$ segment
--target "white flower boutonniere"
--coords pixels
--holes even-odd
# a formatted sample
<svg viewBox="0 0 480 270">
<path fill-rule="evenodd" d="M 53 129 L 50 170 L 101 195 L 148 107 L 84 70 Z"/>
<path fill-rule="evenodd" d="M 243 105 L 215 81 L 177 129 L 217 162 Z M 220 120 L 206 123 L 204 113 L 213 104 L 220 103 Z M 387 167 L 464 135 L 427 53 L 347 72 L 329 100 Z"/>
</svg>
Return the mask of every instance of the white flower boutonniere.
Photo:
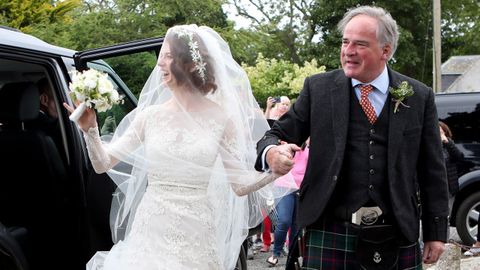
<svg viewBox="0 0 480 270">
<path fill-rule="evenodd" d="M 403 106 L 407 108 L 409 108 L 410 107 L 403 103 L 404 100 L 414 94 L 413 87 L 406 81 L 402 81 L 398 87 L 399 88 L 395 88 L 389 87 L 389 91 L 392 96 L 392 101 L 395 102 L 394 113 L 397 113 L 399 105 L 401 104 Z"/>
</svg>

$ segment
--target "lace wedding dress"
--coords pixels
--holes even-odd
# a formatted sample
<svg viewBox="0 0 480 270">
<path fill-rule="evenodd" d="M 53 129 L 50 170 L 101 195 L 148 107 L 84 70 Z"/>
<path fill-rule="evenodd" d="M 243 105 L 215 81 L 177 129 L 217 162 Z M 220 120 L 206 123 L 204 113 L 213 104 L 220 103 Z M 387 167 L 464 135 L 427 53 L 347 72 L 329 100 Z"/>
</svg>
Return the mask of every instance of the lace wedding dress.
<svg viewBox="0 0 480 270">
<path fill-rule="evenodd" d="M 222 269 L 214 239 L 215 231 L 213 209 L 207 197 L 207 190 L 211 176 L 208 170 L 191 170 L 181 167 L 188 163 L 193 163 L 200 168 L 208 168 L 213 166 L 218 156 L 219 143 L 232 146 L 236 142 L 225 140 L 225 119 L 202 119 L 202 112 L 195 113 L 195 122 L 202 126 L 201 130 L 194 126 L 185 125 L 185 119 L 177 117 L 174 113 L 166 111 L 159 106 L 152 106 L 144 111 L 133 126 L 143 127 L 138 134 L 132 132 L 125 134 L 127 138 L 107 148 L 102 145 L 98 133 L 98 129 L 90 129 L 85 137 L 90 157 L 94 166 L 106 169 L 111 167 L 112 159 L 108 154 L 117 148 L 133 150 L 143 140 L 147 160 L 155 161 L 162 160 L 162 163 L 151 164 L 148 173 L 148 186 L 136 212 L 129 235 L 123 240 L 114 245 L 110 252 L 98 252 L 90 262 L 87 269 L 132 269 Z M 167 160 L 161 157 L 169 156 Z"/>
<path fill-rule="evenodd" d="M 84 134 L 90 160 L 97 173 L 107 172 L 118 187 L 113 197 L 110 215 L 112 234 L 115 244 L 109 252 L 97 252 L 87 265 L 87 269 L 121 270 L 198 269 L 233 269 L 237 260 L 241 245 L 248 233 L 248 229 L 257 225 L 263 220 L 262 211 L 273 207 L 272 202 L 294 190 L 271 184 L 279 175 L 255 172 L 254 168 L 256 156 L 255 144 L 268 129 L 268 125 L 254 97 L 245 71 L 235 62 L 225 41 L 213 30 L 208 27 L 189 25 L 172 27 L 168 30 L 155 67 L 141 92 L 136 108 L 122 119 L 109 143 L 103 143 L 98 133 L 98 128 L 92 128 Z"/>
</svg>

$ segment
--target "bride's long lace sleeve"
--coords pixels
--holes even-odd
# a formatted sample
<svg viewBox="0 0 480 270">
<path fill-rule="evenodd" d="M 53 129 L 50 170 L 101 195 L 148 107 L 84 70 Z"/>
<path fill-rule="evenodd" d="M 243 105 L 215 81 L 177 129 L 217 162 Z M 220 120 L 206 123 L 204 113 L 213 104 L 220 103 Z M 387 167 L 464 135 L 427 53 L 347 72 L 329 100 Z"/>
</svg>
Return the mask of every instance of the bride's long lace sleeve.
<svg viewBox="0 0 480 270">
<path fill-rule="evenodd" d="M 251 169 L 244 166 L 248 166 L 246 161 L 242 161 L 241 152 L 249 148 L 245 145 L 241 146 L 239 142 L 235 137 L 235 127 L 231 121 L 227 121 L 227 123 L 221 143 L 221 152 L 224 166 L 228 172 L 228 177 L 233 190 L 239 196 L 243 196 L 258 190 L 274 181 L 281 176 L 273 173 L 258 173 L 253 170 L 253 163 Z"/>
<path fill-rule="evenodd" d="M 98 127 L 90 128 L 87 132 L 83 132 L 87 150 L 92 165 L 96 173 L 102 173 L 106 172 L 112 168 L 118 163 L 120 159 L 136 149 L 139 146 L 143 139 L 144 112 L 138 114 L 129 127 L 125 134 L 113 143 L 105 143 L 100 139 Z"/>
<path fill-rule="evenodd" d="M 243 185 L 241 184 L 232 184 L 232 187 L 235 193 L 239 196 L 244 196 L 258 190 L 274 181 L 281 176 L 273 173 L 268 174 L 264 173 L 265 174 L 258 174 L 256 180 L 257 181 L 252 184 Z"/>
<path fill-rule="evenodd" d="M 111 168 L 118 163 L 118 160 L 114 158 L 108 153 L 107 146 L 104 145 L 100 139 L 98 127 L 94 127 L 89 129 L 88 131 L 83 133 L 89 157 L 92 165 L 96 173 L 103 173 L 107 171 Z"/>
</svg>

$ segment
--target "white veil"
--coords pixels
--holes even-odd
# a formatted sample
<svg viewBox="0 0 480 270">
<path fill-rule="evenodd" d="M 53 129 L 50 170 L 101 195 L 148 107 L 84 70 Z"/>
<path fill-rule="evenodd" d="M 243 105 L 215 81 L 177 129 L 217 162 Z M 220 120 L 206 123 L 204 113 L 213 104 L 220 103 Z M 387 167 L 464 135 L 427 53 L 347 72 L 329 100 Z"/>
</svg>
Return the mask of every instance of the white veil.
<svg viewBox="0 0 480 270">
<path fill-rule="evenodd" d="M 272 208 L 273 200 L 293 191 L 268 182 L 277 177 L 253 170 L 256 157 L 256 143 L 269 127 L 254 97 L 246 74 L 234 60 L 226 42 L 211 28 L 190 25 L 174 27 L 168 30 L 159 58 L 159 64 L 155 67 L 141 93 L 137 108 L 125 117 L 119 125 L 112 138 L 111 145 L 124 140 L 134 141 L 133 146 L 109 149 L 110 154 L 121 162 L 108 172 L 118 187 L 113 197 L 111 215 L 112 235 L 115 243 L 123 239 L 129 233 L 135 211 L 144 193 L 153 173 L 163 174 L 166 170 L 177 179 L 206 179 L 200 183 L 190 182 L 185 185 L 205 185 L 208 199 L 214 211 L 215 230 L 214 234 L 220 259 L 225 269 L 233 269 L 242 243 L 247 235 L 248 229 L 259 224 L 263 220 L 265 212 Z M 150 117 L 155 117 L 151 108 L 167 107 L 168 116 L 180 117 L 181 121 L 177 121 L 174 126 L 165 128 L 183 128 L 190 131 L 185 136 L 195 133 L 195 140 L 208 141 L 210 146 L 207 150 L 214 148 L 217 153 L 215 160 L 209 163 L 191 157 L 200 155 L 197 153 L 157 153 L 153 159 L 149 154 L 152 150 L 145 146 L 145 124 Z M 219 128 L 221 132 L 211 128 L 212 125 Z M 160 166 L 164 170 L 155 172 Z M 184 185 L 176 181 L 174 184 Z"/>
</svg>

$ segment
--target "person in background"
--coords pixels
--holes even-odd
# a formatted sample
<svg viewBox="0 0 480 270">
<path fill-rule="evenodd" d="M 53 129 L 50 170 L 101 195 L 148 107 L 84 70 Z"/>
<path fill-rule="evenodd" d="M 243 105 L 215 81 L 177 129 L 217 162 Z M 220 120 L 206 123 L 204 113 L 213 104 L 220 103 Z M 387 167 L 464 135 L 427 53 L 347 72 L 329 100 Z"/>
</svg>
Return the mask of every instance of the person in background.
<svg viewBox="0 0 480 270">
<path fill-rule="evenodd" d="M 63 145 L 59 123 L 58 118 L 58 113 L 55 102 L 53 94 L 52 88 L 47 78 L 43 78 L 38 80 L 36 84 L 39 92 L 40 109 L 38 117 L 36 119 L 29 121 L 25 123 L 26 128 L 29 129 L 41 130 L 47 135 L 51 137 L 57 148 L 60 155 L 65 162 L 66 158 L 66 154 Z"/>
<path fill-rule="evenodd" d="M 308 166 L 299 192 L 297 214 L 297 225 L 305 230 L 303 245 L 302 268 L 308 269 L 422 269 L 422 263 L 435 263 L 444 251 L 448 228 L 448 194 L 445 168 L 433 90 L 422 83 L 392 70 L 387 64 L 393 56 L 398 44 L 399 29 L 396 22 L 387 11 L 380 7 L 360 6 L 348 11 L 337 26 L 342 35 L 340 53 L 341 69 L 314 75 L 305 79 L 304 87 L 292 108 L 282 116 L 257 144 L 256 170 L 270 170 L 275 173 L 286 174 L 294 166 L 293 157 L 295 152 L 300 150 L 299 145 L 311 136 L 309 163 L 315 166 Z M 419 199 L 422 203 L 422 225 L 425 244 L 422 257 L 418 241 L 420 216 Z"/>
<path fill-rule="evenodd" d="M 297 193 L 292 193 L 280 199 L 280 200 L 276 206 L 276 210 L 278 214 L 278 219 L 276 228 L 274 233 L 275 241 L 272 255 L 267 259 L 267 263 L 271 266 L 275 266 L 278 262 L 278 258 L 282 255 L 288 232 L 289 232 L 289 240 L 297 234 L 297 227 L 295 223 L 296 210 L 297 206 Z M 296 152 L 294 158 L 295 165 L 289 173 L 293 176 L 296 185 L 294 188 L 298 189 L 302 183 L 307 165 L 308 160 L 310 139 L 306 139 L 308 140 L 301 146 L 301 150 Z M 282 185 L 288 186 L 290 184 L 286 181 L 282 180 L 286 177 L 281 177 L 275 181 L 275 185 L 283 186 Z M 289 241 L 288 249 L 290 249 L 293 241 Z"/>
<path fill-rule="evenodd" d="M 284 114 L 288 111 L 291 105 L 291 103 L 290 99 L 286 96 L 282 96 L 278 97 L 268 97 L 267 102 L 267 104 L 265 112 L 265 119 L 270 120 L 269 123 L 271 126 L 273 123 L 273 121 L 277 120 Z"/>
<path fill-rule="evenodd" d="M 459 189 L 458 176 L 457 165 L 464 157 L 463 153 L 457 148 L 452 138 L 453 136 L 451 131 L 449 127 L 443 122 L 439 121 L 440 133 L 442 145 L 443 152 L 443 156 L 445 160 L 445 164 L 446 168 L 448 185 L 449 195 L 449 211 L 451 211 L 453 204 L 453 199 L 455 195 Z"/>
<path fill-rule="evenodd" d="M 30 127 L 42 129 L 45 133 L 53 138 L 56 138 L 58 134 L 58 114 L 55 103 L 51 87 L 47 78 L 43 78 L 36 82 L 39 93 L 40 110 L 38 118 L 33 122 L 29 123 Z"/>
<path fill-rule="evenodd" d="M 291 103 L 289 98 L 285 96 L 281 96 L 279 97 L 268 97 L 266 107 L 265 113 L 265 117 L 270 127 L 272 127 L 275 121 L 279 119 L 282 115 L 286 113 L 290 107 Z M 257 239 L 255 243 L 258 245 L 262 244 L 259 252 L 269 252 L 272 243 L 274 238 L 272 236 L 272 226 L 273 228 L 272 220 L 269 215 L 264 215 L 266 216 L 263 223 L 263 231 L 261 235 L 262 241 L 260 239 L 260 235 L 257 233 Z"/>
<path fill-rule="evenodd" d="M 448 185 L 450 194 L 449 199 L 449 207 L 450 212 L 453 204 L 453 198 L 459 189 L 458 176 L 457 167 L 457 163 L 463 159 L 464 157 L 463 153 L 456 147 L 454 142 L 452 138 L 453 135 L 449 127 L 443 122 L 439 121 L 441 139 L 443 147 L 443 150 L 447 172 Z M 480 234 L 477 233 L 477 237 L 476 241 L 469 250 L 464 253 L 465 256 L 472 256 L 480 254 Z M 477 228 L 480 228 L 480 215 L 477 221 Z"/>
</svg>

